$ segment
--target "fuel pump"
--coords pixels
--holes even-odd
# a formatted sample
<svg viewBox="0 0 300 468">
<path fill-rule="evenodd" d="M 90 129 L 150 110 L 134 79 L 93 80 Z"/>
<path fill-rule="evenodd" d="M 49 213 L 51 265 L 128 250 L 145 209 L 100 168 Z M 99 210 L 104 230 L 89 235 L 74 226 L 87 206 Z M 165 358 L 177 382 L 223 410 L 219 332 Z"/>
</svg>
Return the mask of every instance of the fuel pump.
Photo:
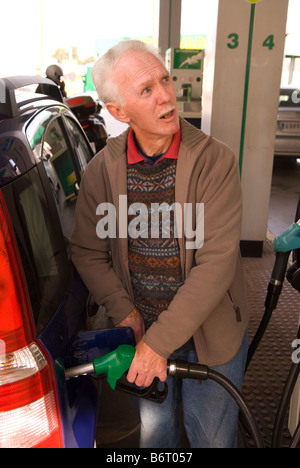
<svg viewBox="0 0 300 468">
<path fill-rule="evenodd" d="M 165 61 L 166 67 L 174 83 L 175 87 L 178 110 L 181 116 L 200 129 L 201 124 L 202 106 L 202 96 L 204 65 L 204 50 L 200 49 L 189 49 L 171 48 L 166 50 Z"/>
</svg>

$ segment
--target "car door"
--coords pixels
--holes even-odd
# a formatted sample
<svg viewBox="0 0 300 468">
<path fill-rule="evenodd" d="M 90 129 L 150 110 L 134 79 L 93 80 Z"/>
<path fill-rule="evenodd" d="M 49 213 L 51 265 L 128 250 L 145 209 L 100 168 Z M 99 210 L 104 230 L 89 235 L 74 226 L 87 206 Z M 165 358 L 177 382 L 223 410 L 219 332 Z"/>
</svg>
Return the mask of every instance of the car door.
<svg viewBox="0 0 300 468">
<path fill-rule="evenodd" d="M 31 308 L 31 312 L 38 340 L 51 358 L 56 371 L 57 392 L 60 406 L 65 445 L 70 446 L 89 447 L 94 445 L 97 416 L 97 390 L 91 381 L 79 379 L 67 385 L 59 371 L 58 363 L 63 362 L 66 351 L 79 331 L 85 327 L 85 315 L 88 292 L 85 286 L 72 267 L 66 237 L 63 233 L 52 186 L 42 158 L 38 162 L 28 171 L 5 184 L 1 189 L 13 229 L 25 278 Z M 82 422 L 79 414 L 84 414 L 84 432 L 80 433 L 77 429 Z M 48 130 L 52 131 L 57 125 L 51 126 L 52 121 L 50 118 Z M 13 152 L 10 152 L 10 163 L 13 159 Z M 55 188 L 55 193 L 60 189 Z"/>
<path fill-rule="evenodd" d="M 30 282 L 31 301 L 37 301 L 34 314 L 38 333 L 38 338 L 51 356 L 56 366 L 67 445 L 74 445 L 74 436 L 78 446 L 93 446 L 97 422 L 97 403 L 99 388 L 99 382 L 87 377 L 64 381 L 63 368 L 86 363 L 113 350 L 120 344 L 134 344 L 133 331 L 126 329 L 104 330 L 88 330 L 87 321 L 91 299 L 85 286 L 71 263 L 68 240 L 74 226 L 74 211 L 81 178 L 87 165 L 93 154 L 80 127 L 68 112 L 58 109 L 50 109 L 41 113 L 39 122 L 32 122 L 27 129 L 30 145 L 37 161 L 37 165 L 31 176 L 34 186 L 24 199 L 23 185 L 14 188 L 15 193 L 13 199 L 23 206 L 23 215 L 24 221 L 21 231 L 25 233 L 33 218 L 37 218 L 39 223 L 38 231 L 40 235 L 38 240 L 39 248 L 34 247 L 30 234 L 26 236 L 30 243 L 31 259 L 26 262 L 34 265 L 34 275 L 29 269 L 27 275 Z M 41 304 L 47 308 L 46 313 L 41 313 Z M 46 264 L 49 269 L 44 272 Z M 85 430 L 81 431 L 83 425 Z"/>
</svg>

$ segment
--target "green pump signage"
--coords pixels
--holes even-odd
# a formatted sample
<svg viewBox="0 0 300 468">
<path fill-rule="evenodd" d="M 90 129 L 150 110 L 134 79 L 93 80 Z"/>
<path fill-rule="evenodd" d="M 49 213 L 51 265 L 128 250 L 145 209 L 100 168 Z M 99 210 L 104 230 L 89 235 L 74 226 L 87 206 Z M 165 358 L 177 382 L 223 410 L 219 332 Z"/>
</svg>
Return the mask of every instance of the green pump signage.
<svg viewBox="0 0 300 468">
<path fill-rule="evenodd" d="M 201 70 L 203 57 L 203 50 L 181 49 L 175 48 L 174 51 L 173 69 L 196 69 Z"/>
</svg>

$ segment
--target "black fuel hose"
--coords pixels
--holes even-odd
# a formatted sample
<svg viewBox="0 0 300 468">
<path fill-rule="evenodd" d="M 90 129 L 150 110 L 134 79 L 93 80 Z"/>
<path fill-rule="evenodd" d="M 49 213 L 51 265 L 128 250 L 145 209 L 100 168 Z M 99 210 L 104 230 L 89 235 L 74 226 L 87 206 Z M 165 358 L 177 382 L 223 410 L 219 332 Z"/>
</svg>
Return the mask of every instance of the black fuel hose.
<svg viewBox="0 0 300 468">
<path fill-rule="evenodd" d="M 206 366 L 201 364 L 189 363 L 185 361 L 177 360 L 168 360 L 167 369 L 168 375 L 181 378 L 189 378 L 199 380 L 205 380 L 209 379 L 221 385 L 234 399 L 238 405 L 240 410 L 247 422 L 250 431 L 252 435 L 257 448 L 264 448 L 264 443 L 254 418 L 250 410 L 248 405 L 240 391 L 236 388 L 232 382 L 220 373 Z"/>
<path fill-rule="evenodd" d="M 249 347 L 248 352 L 247 360 L 246 371 L 263 337 L 268 325 L 272 315 L 273 311 L 276 309 L 278 302 L 282 289 L 288 262 L 290 254 L 290 251 L 287 252 L 282 252 L 276 253 L 276 257 L 271 276 L 268 287 L 267 295 L 265 301 L 265 311 L 259 326 L 253 339 Z"/>
<path fill-rule="evenodd" d="M 300 448 L 300 420 L 292 438 L 291 445 L 290 443 L 290 448 Z"/>
<path fill-rule="evenodd" d="M 276 416 L 273 433 L 272 440 L 272 444 L 271 448 L 279 448 L 280 446 L 283 429 L 284 423 L 288 409 L 289 403 L 294 389 L 300 373 L 300 363 L 293 363 L 291 367 L 282 395 L 281 399 Z"/>
<path fill-rule="evenodd" d="M 273 310 L 273 308 L 266 308 L 261 321 L 253 339 L 252 340 L 249 347 L 247 357 L 246 368 L 246 372 L 258 347 L 264 335 L 270 320 L 272 316 Z"/>
</svg>

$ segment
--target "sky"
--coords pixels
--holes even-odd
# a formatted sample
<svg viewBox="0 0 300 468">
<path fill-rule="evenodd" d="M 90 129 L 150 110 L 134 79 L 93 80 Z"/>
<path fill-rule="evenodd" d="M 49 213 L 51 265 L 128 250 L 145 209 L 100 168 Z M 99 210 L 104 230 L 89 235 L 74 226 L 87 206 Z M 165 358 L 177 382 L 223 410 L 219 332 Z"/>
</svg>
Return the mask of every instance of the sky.
<svg viewBox="0 0 300 468">
<path fill-rule="evenodd" d="M 14 0 L 10 2 L 1 2 L 0 76 L 19 74 L 33 73 L 40 68 L 46 68 L 56 48 L 61 47 L 68 50 L 73 46 L 77 47 L 80 58 L 85 58 L 95 55 L 95 44 L 97 39 L 128 36 L 143 37 L 152 35 L 154 26 L 158 24 L 159 0 Z M 202 33 L 207 20 L 203 14 L 185 15 L 182 16 L 185 22 L 182 26 L 184 32 L 188 31 L 192 34 Z M 299 38 L 296 42 L 300 45 L 299 19 L 300 15 L 300 0 L 289 0 L 291 12 L 287 26 L 287 31 L 293 31 L 294 37 Z M 200 11 L 202 5 L 211 0 L 183 0 L 183 4 L 190 5 L 192 11 Z M 41 38 L 43 38 L 43 45 L 41 48 Z"/>
<path fill-rule="evenodd" d="M 1 4 L 1 16 L 0 67 L 0 76 L 7 74 L 5 70 L 9 69 L 13 73 L 27 69 L 32 68 L 32 64 L 40 64 L 42 56 L 45 62 L 58 47 L 69 48 L 76 45 L 79 53 L 82 58 L 94 55 L 96 38 L 120 37 L 127 36 L 131 33 L 138 36 L 151 35 L 153 27 L 153 10 L 158 4 L 158 0 L 96 0 L 13 0 L 13 2 L 6 2 Z M 142 22 L 134 20 L 133 11 L 135 18 L 142 18 Z M 41 37 L 43 37 L 43 49 L 41 50 Z"/>
</svg>

